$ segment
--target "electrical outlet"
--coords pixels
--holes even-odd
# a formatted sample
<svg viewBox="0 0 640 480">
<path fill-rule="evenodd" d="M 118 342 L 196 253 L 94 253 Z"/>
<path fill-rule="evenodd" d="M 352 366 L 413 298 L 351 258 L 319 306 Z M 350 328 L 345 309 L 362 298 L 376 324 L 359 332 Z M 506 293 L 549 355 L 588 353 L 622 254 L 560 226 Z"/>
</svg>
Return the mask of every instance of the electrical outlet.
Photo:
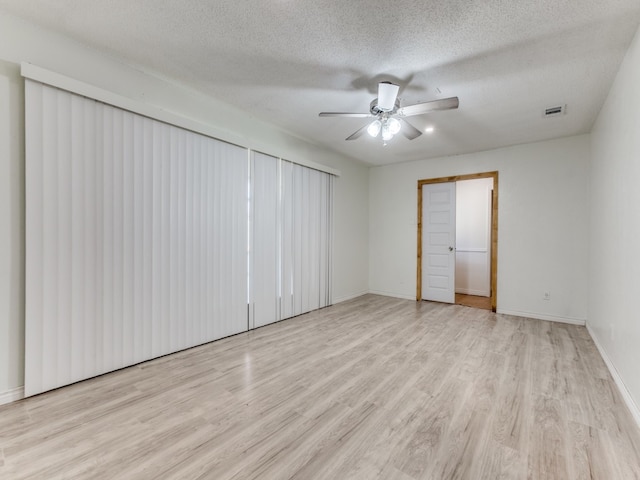
<svg viewBox="0 0 640 480">
<path fill-rule="evenodd" d="M 550 301 L 551 298 L 550 293 L 549 291 L 545 291 L 543 294 L 543 300 L 548 301 Z"/>
</svg>

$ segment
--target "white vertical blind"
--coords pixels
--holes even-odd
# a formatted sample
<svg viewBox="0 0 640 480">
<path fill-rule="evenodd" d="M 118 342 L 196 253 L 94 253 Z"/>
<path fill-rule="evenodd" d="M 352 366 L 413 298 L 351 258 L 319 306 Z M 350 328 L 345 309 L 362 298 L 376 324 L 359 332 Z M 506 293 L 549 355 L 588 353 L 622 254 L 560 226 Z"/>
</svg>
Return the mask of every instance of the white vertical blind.
<svg viewBox="0 0 640 480">
<path fill-rule="evenodd" d="M 251 326 L 256 328 L 279 320 L 279 297 L 280 293 L 279 276 L 279 241 L 278 220 L 279 216 L 278 207 L 278 190 L 279 186 L 278 165 L 279 160 L 274 157 L 252 151 L 252 231 L 251 252 L 252 268 L 250 277 L 251 281 L 251 307 L 250 312 L 252 317 Z"/>
<path fill-rule="evenodd" d="M 251 309 L 253 316 L 252 325 L 256 327 L 311 311 L 331 304 L 331 240 L 333 179 L 332 175 L 263 154 L 253 154 L 253 210 L 252 235 L 253 269 L 251 277 Z M 277 212 L 274 220 L 273 211 Z"/>
<path fill-rule="evenodd" d="M 247 329 L 247 150 L 223 142 L 26 79 L 26 253 L 26 395 L 31 395 Z"/>
<path fill-rule="evenodd" d="M 26 80 L 26 231 L 26 343 L 25 394 L 32 395 L 133 364 L 330 305 L 333 175 L 266 155 L 248 150 L 31 80 Z"/>
<path fill-rule="evenodd" d="M 283 258 L 282 263 L 283 275 L 288 283 L 283 300 L 284 318 L 308 312 L 331 304 L 331 261 L 333 176 L 313 169 L 283 161 L 282 190 L 284 194 L 283 211 L 286 218 L 283 222 Z"/>
</svg>

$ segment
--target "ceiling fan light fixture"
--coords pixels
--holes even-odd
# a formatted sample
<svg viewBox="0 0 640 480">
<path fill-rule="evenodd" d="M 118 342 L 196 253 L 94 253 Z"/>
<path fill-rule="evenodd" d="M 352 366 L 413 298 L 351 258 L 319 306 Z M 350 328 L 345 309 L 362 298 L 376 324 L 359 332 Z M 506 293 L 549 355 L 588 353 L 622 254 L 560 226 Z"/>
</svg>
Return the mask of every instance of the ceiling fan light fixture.
<svg viewBox="0 0 640 480">
<path fill-rule="evenodd" d="M 399 86 L 388 82 L 379 82 L 378 87 L 378 97 L 371 101 L 368 113 L 338 112 L 320 112 L 319 117 L 375 118 L 371 123 L 362 126 L 344 140 L 350 141 L 358 139 L 366 132 L 372 137 L 377 138 L 381 133 L 383 146 L 396 135 L 401 132 L 409 140 L 414 140 L 424 133 L 412 125 L 406 118 L 429 113 L 435 111 L 457 109 L 459 105 L 458 97 L 444 98 L 400 107 L 400 99 L 398 98 Z M 428 133 L 433 132 L 433 127 L 428 127 L 424 130 Z"/>
<path fill-rule="evenodd" d="M 376 119 L 376 120 L 371 123 L 367 128 L 367 132 L 370 136 L 375 137 L 379 134 L 381 127 L 382 126 L 380 121 Z"/>
<path fill-rule="evenodd" d="M 384 142 L 388 141 L 392 139 L 394 134 L 391 131 L 387 122 L 382 127 L 382 139 Z"/>
<path fill-rule="evenodd" d="M 401 129 L 401 125 L 400 121 L 395 118 L 389 118 L 387 122 L 388 126 L 389 132 L 393 135 L 397 134 Z"/>
</svg>

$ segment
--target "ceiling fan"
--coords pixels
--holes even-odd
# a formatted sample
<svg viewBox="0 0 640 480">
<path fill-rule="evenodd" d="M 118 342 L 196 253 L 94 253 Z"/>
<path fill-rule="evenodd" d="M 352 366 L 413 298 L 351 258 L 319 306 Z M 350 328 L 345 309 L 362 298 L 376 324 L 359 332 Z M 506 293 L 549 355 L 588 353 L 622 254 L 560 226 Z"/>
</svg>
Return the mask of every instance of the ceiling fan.
<svg viewBox="0 0 640 480">
<path fill-rule="evenodd" d="M 398 96 L 399 86 L 388 82 L 379 82 L 378 87 L 378 97 L 370 103 L 370 113 L 320 112 L 319 117 L 376 118 L 372 122 L 364 126 L 345 139 L 354 140 L 360 137 L 366 132 L 374 138 L 381 134 L 384 145 L 396 134 L 400 132 L 411 141 L 423 133 L 408 122 L 405 117 L 420 115 L 433 111 L 440 110 L 457 109 L 459 104 L 458 96 L 400 107 Z"/>
</svg>

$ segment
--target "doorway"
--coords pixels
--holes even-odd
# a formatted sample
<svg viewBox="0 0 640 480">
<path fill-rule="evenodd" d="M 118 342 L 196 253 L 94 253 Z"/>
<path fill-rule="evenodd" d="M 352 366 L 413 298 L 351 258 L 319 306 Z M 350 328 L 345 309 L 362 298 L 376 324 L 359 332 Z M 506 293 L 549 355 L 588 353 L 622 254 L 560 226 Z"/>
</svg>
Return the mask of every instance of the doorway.
<svg viewBox="0 0 640 480">
<path fill-rule="evenodd" d="M 498 190 L 498 171 L 464 175 L 418 180 L 417 283 L 416 300 L 420 301 L 423 297 L 438 301 L 476 305 L 483 302 L 488 303 L 492 311 L 496 311 L 497 301 Z M 456 182 L 460 182 L 461 190 L 470 191 L 469 186 L 474 183 L 476 190 L 491 183 L 493 188 L 486 193 L 484 209 L 466 212 L 466 219 L 462 226 L 466 231 L 460 246 L 460 252 L 456 252 L 455 227 L 455 201 Z M 474 247 L 469 240 L 468 222 L 483 221 L 477 217 L 490 215 L 490 228 L 483 233 L 489 235 L 483 248 L 479 242 L 480 248 Z M 467 275 L 457 289 L 454 281 L 456 270 L 456 257 L 461 258 L 458 272 Z M 487 182 L 465 182 L 487 178 Z M 490 289 L 489 296 L 483 298 L 486 288 Z M 472 267 L 475 273 L 465 270 Z M 461 203 L 470 202 L 461 198 Z M 469 293 L 474 297 L 466 297 Z"/>
</svg>

